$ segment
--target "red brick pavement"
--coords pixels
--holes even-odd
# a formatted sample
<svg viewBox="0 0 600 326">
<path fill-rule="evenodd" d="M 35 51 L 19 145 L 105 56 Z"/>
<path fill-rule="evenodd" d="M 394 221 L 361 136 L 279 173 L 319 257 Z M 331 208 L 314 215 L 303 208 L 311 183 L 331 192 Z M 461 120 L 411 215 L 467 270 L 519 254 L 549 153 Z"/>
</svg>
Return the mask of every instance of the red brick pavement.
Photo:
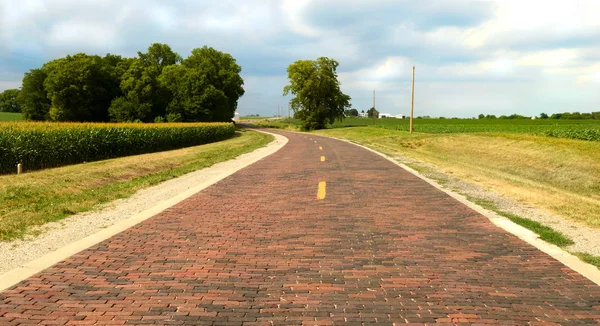
<svg viewBox="0 0 600 326">
<path fill-rule="evenodd" d="M 0 325 L 38 324 L 47 325 L 77 324 L 250 325 L 407 323 L 548 324 L 600 324 L 600 287 L 540 251 L 496 227 L 484 217 L 383 158 L 344 142 L 318 137 L 285 133 L 291 141 L 282 150 L 154 217 L 50 268 L 0 294 Z M 317 183 L 327 181 L 327 198 L 321 201 L 316 199 Z M 320 162 L 320 155 L 326 155 L 327 162 Z"/>
</svg>

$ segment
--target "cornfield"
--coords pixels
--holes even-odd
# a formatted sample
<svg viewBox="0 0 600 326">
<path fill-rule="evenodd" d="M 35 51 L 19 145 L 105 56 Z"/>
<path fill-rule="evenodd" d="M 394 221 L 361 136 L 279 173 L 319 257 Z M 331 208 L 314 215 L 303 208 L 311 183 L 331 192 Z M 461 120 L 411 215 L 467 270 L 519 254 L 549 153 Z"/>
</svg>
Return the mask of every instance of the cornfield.
<svg viewBox="0 0 600 326">
<path fill-rule="evenodd" d="M 66 123 L 9 122 L 0 124 L 0 174 L 16 173 L 16 165 L 21 163 L 24 170 L 28 171 L 139 154 L 169 150 L 199 145 L 222 140 L 232 137 L 235 133 L 235 127 L 229 123 L 191 123 L 129 124 L 75 123 Z"/>
</svg>

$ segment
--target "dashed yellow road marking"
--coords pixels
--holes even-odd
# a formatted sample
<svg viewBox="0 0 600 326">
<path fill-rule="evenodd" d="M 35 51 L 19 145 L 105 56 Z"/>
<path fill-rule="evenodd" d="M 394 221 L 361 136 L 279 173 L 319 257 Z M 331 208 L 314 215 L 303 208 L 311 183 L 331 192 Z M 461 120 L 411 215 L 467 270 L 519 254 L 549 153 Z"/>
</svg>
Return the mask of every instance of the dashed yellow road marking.
<svg viewBox="0 0 600 326">
<path fill-rule="evenodd" d="M 326 182 L 320 182 L 318 186 L 317 198 L 320 200 L 321 200 L 325 199 L 326 195 Z"/>
<path fill-rule="evenodd" d="M 321 156 L 321 162 L 325 162 L 326 159 L 325 156 Z"/>
<path fill-rule="evenodd" d="M 319 149 L 322 150 L 324 149 L 320 146 Z"/>
</svg>

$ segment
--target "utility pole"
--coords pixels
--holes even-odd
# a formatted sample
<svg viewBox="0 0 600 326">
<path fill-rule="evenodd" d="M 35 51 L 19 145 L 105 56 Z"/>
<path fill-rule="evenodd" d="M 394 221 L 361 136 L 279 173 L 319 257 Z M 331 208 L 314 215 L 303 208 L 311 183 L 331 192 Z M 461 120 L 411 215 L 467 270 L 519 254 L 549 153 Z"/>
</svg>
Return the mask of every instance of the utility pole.
<svg viewBox="0 0 600 326">
<path fill-rule="evenodd" d="M 372 116 L 375 120 L 376 117 L 375 114 L 376 108 L 375 110 L 376 104 L 376 92 L 377 91 L 373 90 L 373 107 L 372 105 L 373 110 L 372 112 Z"/>
<path fill-rule="evenodd" d="M 412 71 L 412 79 L 411 102 L 410 121 L 410 134 L 414 133 L 413 132 L 413 126 L 414 106 L 414 93 L 415 73 L 415 66 L 413 66 Z"/>
<path fill-rule="evenodd" d="M 373 106 L 371 107 L 375 108 L 376 104 L 376 92 L 377 91 L 373 90 Z"/>
<path fill-rule="evenodd" d="M 278 104 L 277 118 L 278 117 L 280 117 L 280 104 Z"/>
</svg>

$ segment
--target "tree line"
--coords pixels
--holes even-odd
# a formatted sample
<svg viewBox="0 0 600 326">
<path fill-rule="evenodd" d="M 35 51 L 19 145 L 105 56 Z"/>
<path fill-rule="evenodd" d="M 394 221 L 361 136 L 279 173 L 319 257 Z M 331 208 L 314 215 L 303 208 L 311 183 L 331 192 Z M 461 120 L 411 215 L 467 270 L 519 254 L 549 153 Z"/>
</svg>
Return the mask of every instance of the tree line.
<svg viewBox="0 0 600 326">
<path fill-rule="evenodd" d="M 239 98 L 244 94 L 243 81 L 240 75 L 241 68 L 231 55 L 206 46 L 192 50 L 191 55 L 184 59 L 167 45 L 156 43 L 151 45 L 145 53 L 139 52 L 137 57 L 129 58 L 111 54 L 103 56 L 80 53 L 49 61 L 41 67 L 25 73 L 20 90 L 7 90 L 0 95 L 0 111 L 22 112 L 26 120 L 74 121 L 83 122 L 125 122 L 129 121 L 148 122 L 191 122 L 230 121 L 236 111 Z"/>
</svg>

